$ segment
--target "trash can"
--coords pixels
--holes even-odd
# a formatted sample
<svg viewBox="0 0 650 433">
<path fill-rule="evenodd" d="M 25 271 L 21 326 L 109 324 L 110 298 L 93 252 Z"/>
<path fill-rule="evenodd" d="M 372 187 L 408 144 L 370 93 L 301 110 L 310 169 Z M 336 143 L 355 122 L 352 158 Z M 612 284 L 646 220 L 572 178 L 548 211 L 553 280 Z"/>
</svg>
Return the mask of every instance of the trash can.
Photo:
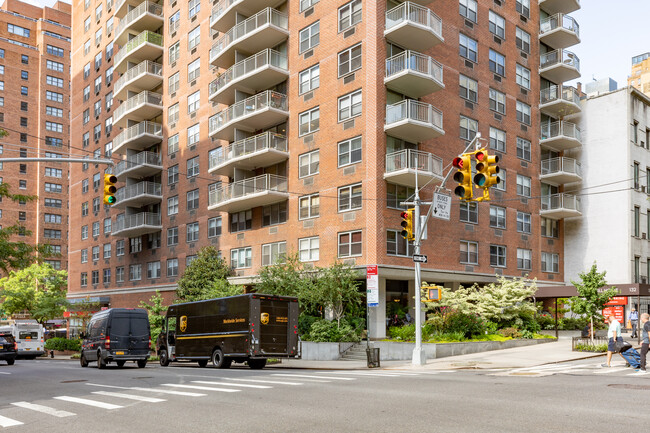
<svg viewBox="0 0 650 433">
<path fill-rule="evenodd" d="M 380 349 L 378 348 L 370 348 L 370 347 L 366 349 L 367 359 L 367 367 L 370 368 L 376 368 L 380 367 Z"/>
</svg>

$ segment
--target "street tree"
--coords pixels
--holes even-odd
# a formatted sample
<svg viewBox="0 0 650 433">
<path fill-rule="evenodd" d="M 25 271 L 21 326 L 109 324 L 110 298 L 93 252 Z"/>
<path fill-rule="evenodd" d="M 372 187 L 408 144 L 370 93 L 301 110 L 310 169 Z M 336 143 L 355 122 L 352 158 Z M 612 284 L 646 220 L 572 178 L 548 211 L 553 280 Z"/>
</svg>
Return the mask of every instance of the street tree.
<svg viewBox="0 0 650 433">
<path fill-rule="evenodd" d="M 140 302 L 139 307 L 147 310 L 149 319 L 151 339 L 155 344 L 163 326 L 165 317 L 165 312 L 167 311 L 167 307 L 163 305 L 163 298 L 159 291 L 156 291 L 156 294 L 151 297 L 148 303 L 144 301 Z"/>
<path fill-rule="evenodd" d="M 528 315 L 533 315 L 536 310 L 534 303 L 530 301 L 534 296 L 537 290 L 536 281 L 531 281 L 522 277 L 509 279 L 502 276 L 498 276 L 497 281 L 484 286 L 474 291 L 470 298 L 476 306 L 476 313 L 480 316 L 491 321 L 508 321 Z"/>
<path fill-rule="evenodd" d="M 233 286 L 227 281 L 227 277 L 231 275 L 231 271 L 224 259 L 220 257 L 217 249 L 211 246 L 208 246 L 201 249 L 196 257 L 186 269 L 183 275 L 178 281 L 178 286 L 176 292 L 177 302 L 188 302 L 235 295 L 244 293 L 243 289 L 239 286 Z"/>
<path fill-rule="evenodd" d="M 0 279 L 0 296 L 2 300 L 0 307 L 6 315 L 10 315 L 26 311 L 36 320 L 42 324 L 52 319 L 62 316 L 68 303 L 66 299 L 67 287 L 67 271 L 58 271 L 48 264 L 33 264 L 27 268 L 17 271 L 11 271 L 8 277 Z"/>
<path fill-rule="evenodd" d="M 305 269 L 304 263 L 300 261 L 298 253 L 284 256 L 284 260 L 262 268 L 259 274 L 259 281 L 256 285 L 256 292 L 272 295 L 298 297 L 302 304 L 303 299 L 301 294 L 310 291 L 314 283 L 315 272 L 310 269 Z"/>
<path fill-rule="evenodd" d="M 616 296 L 618 292 L 615 286 L 605 290 L 602 289 L 607 285 L 605 277 L 607 271 L 598 272 L 597 265 L 595 261 L 588 273 L 579 273 L 580 282 L 571 281 L 576 288 L 578 295 L 570 298 L 571 309 L 574 313 L 586 315 L 590 320 L 592 331 L 593 327 L 594 318 L 602 318 L 601 312 L 605 305 L 612 297 Z M 593 331 L 591 334 L 591 343 L 593 346 Z"/>
<path fill-rule="evenodd" d="M 338 262 L 326 268 L 318 268 L 315 279 L 308 290 L 302 289 L 299 296 L 307 303 L 313 306 L 322 306 L 326 311 L 330 311 L 334 319 L 337 323 L 337 328 L 340 328 L 341 320 L 348 311 L 354 311 L 361 303 L 363 294 L 358 289 L 360 284 L 358 280 L 358 273 L 349 265 Z"/>
</svg>

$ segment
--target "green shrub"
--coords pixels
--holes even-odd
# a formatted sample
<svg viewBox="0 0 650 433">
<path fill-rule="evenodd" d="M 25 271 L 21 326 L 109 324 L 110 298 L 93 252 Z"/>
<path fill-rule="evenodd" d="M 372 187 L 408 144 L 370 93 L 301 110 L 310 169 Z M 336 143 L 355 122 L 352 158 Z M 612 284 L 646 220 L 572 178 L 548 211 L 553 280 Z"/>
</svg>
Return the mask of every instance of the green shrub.
<svg viewBox="0 0 650 433">
<path fill-rule="evenodd" d="M 50 350 L 63 351 L 67 350 L 72 351 L 80 351 L 81 347 L 81 341 L 76 339 L 70 339 L 62 338 L 54 337 L 56 338 L 51 338 L 46 341 L 44 346 L 46 350 Z"/>
<path fill-rule="evenodd" d="M 460 333 L 466 338 L 470 338 L 476 335 L 485 334 L 485 323 L 478 315 L 458 312 L 452 312 L 454 313 L 447 314 L 444 321 L 443 330 L 444 333 Z"/>
<path fill-rule="evenodd" d="M 310 331 L 312 324 L 317 321 L 322 319 L 320 317 L 304 314 L 300 314 L 298 320 L 298 331 L 301 336 L 306 336 Z"/>
<path fill-rule="evenodd" d="M 521 337 L 525 339 L 533 339 L 534 337 L 534 333 L 527 329 L 525 329 L 521 331 Z"/>
<path fill-rule="evenodd" d="M 498 324 L 492 321 L 487 321 L 485 325 L 485 330 L 488 335 L 494 335 L 498 333 L 499 328 Z"/>
<path fill-rule="evenodd" d="M 606 352 L 607 350 L 607 344 L 598 344 L 594 345 L 588 344 L 577 344 L 575 348 L 575 350 L 585 352 Z"/>
<path fill-rule="evenodd" d="M 342 320 L 339 328 L 336 321 L 330 321 L 323 319 L 321 319 L 312 323 L 309 333 L 303 337 L 303 340 L 317 342 L 351 342 L 360 340 L 359 334 L 355 332 L 354 328 L 345 320 Z"/>
<path fill-rule="evenodd" d="M 504 337 L 509 337 L 514 339 L 518 339 L 522 337 L 522 335 L 519 331 L 518 329 L 511 327 L 507 328 L 501 329 L 497 332 Z"/>
<path fill-rule="evenodd" d="M 405 341 L 413 341 L 415 338 L 415 324 L 403 326 L 397 327 L 389 327 L 389 335 L 391 339 Z"/>
</svg>

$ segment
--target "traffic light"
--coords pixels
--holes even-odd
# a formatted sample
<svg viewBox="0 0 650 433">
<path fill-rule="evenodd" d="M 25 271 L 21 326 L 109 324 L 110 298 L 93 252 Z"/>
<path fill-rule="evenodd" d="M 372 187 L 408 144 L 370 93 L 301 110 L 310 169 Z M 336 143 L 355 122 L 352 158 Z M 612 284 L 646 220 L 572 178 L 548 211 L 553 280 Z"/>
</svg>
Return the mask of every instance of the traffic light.
<svg viewBox="0 0 650 433">
<path fill-rule="evenodd" d="M 400 215 L 402 219 L 401 225 L 402 227 L 401 236 L 405 239 L 411 241 L 415 239 L 414 230 L 413 217 L 414 219 L 414 209 L 412 208 L 402 212 Z"/>
<path fill-rule="evenodd" d="M 104 179 L 104 198 L 103 200 L 105 205 L 114 205 L 116 202 L 116 198 L 114 195 L 118 189 L 115 186 L 117 179 L 115 175 L 111 174 L 105 174 Z"/>
<path fill-rule="evenodd" d="M 454 191 L 455 195 L 460 197 L 461 200 L 471 200 L 473 196 L 473 189 L 471 179 L 471 158 L 469 154 L 464 154 L 453 159 L 452 165 L 459 170 L 454 174 L 453 179 L 459 184 Z"/>
<path fill-rule="evenodd" d="M 488 188 L 499 183 L 500 179 L 496 174 L 498 174 L 500 170 L 497 164 L 499 160 L 499 157 L 495 155 L 490 156 L 484 149 L 475 154 L 476 162 L 476 169 L 477 173 L 474 177 L 474 183 L 481 188 Z"/>
<path fill-rule="evenodd" d="M 423 301 L 426 302 L 433 302 L 438 301 L 441 299 L 443 287 L 436 285 L 431 285 L 424 282 L 421 287 L 424 298 Z"/>
</svg>

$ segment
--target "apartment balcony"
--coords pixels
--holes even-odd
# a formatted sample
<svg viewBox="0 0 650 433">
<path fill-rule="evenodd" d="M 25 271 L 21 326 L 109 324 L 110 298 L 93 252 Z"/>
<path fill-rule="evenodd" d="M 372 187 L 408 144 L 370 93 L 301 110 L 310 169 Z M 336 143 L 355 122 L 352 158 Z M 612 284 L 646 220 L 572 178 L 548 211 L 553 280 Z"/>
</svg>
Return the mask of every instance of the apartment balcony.
<svg viewBox="0 0 650 433">
<path fill-rule="evenodd" d="M 127 13 L 120 21 L 115 32 L 115 44 L 120 45 L 124 45 L 129 39 L 130 33 L 140 34 L 142 31 L 160 28 L 164 23 L 163 6 L 154 2 L 145 1 Z"/>
<path fill-rule="evenodd" d="M 272 8 L 267 8 L 252 16 L 244 21 L 237 24 L 220 37 L 212 47 L 210 51 L 210 64 L 224 68 L 231 66 L 235 61 L 235 52 L 256 53 L 266 48 L 275 46 L 289 37 L 288 16 Z"/>
<path fill-rule="evenodd" d="M 432 47 L 443 42 L 442 29 L 442 19 L 429 9 L 413 2 L 407 1 L 392 9 L 386 12 L 386 17 L 384 35 L 388 40 L 400 46 L 421 52 L 425 52 Z"/>
<path fill-rule="evenodd" d="M 444 135 L 443 124 L 443 113 L 432 105 L 414 100 L 404 100 L 392 105 L 387 105 L 386 110 L 386 119 L 384 127 L 384 131 L 391 136 L 405 140 L 414 143 L 425 141 Z"/>
<path fill-rule="evenodd" d="M 163 65 L 147 60 L 129 69 L 115 82 L 114 89 L 114 97 L 118 100 L 126 100 L 129 91 L 139 93 L 145 90 L 150 90 L 161 85 L 163 81 L 162 66 Z"/>
<path fill-rule="evenodd" d="M 540 216 L 555 219 L 561 219 L 581 216 L 581 201 L 579 197 L 564 193 L 541 197 L 541 203 Z"/>
<path fill-rule="evenodd" d="M 218 189 L 210 191 L 208 210 L 212 211 L 235 212 L 251 209 L 257 207 L 270 205 L 282 202 L 288 200 L 289 196 L 287 188 L 287 178 L 280 176 L 268 174 L 258 176 L 238 181 L 226 185 Z"/>
<path fill-rule="evenodd" d="M 162 230 L 161 213 L 154 213 L 144 212 L 141 213 L 126 215 L 122 218 L 118 218 L 113 225 L 112 230 L 112 236 L 129 237 L 137 237 L 146 234 L 158 232 Z"/>
<path fill-rule="evenodd" d="M 134 38 L 129 40 L 126 44 L 121 47 L 114 58 L 114 70 L 119 73 L 126 71 L 128 63 L 138 64 L 145 60 L 149 60 L 153 61 L 162 56 L 164 51 L 162 35 L 148 30 L 147 29 Z"/>
<path fill-rule="evenodd" d="M 540 55 L 540 75 L 544 78 L 554 83 L 558 84 L 575 79 L 580 77 L 580 62 L 578 57 L 573 53 L 566 50 L 560 49 L 545 53 Z"/>
<path fill-rule="evenodd" d="M 148 91 L 143 91 L 136 95 L 129 98 L 118 106 L 113 115 L 113 127 L 126 127 L 129 120 L 139 122 L 151 119 L 162 114 L 163 107 L 162 102 L 162 95 L 160 94 Z"/>
<path fill-rule="evenodd" d="M 266 49 L 235 64 L 209 84 L 209 101 L 225 104 L 234 104 L 236 90 L 240 90 L 246 93 L 253 94 L 262 89 L 268 89 L 286 80 L 289 76 L 287 57 L 274 50 Z"/>
<path fill-rule="evenodd" d="M 286 95 L 272 91 L 265 91 L 237 103 L 209 118 L 209 135 L 214 138 L 233 141 L 235 129 L 240 129 L 245 131 L 252 132 L 265 129 L 283 122 L 287 120 L 289 116 L 288 105 L 288 99 Z"/>
<path fill-rule="evenodd" d="M 409 187 L 415 188 L 417 179 L 417 184 L 421 187 L 430 182 L 435 185 L 441 183 L 443 179 L 443 163 L 442 159 L 430 153 L 409 149 L 405 149 L 386 155 L 386 163 L 384 179 L 392 183 Z"/>
<path fill-rule="evenodd" d="M 144 1 L 142 0 L 118 0 L 116 4 L 115 12 L 113 17 L 121 19 L 129 12 L 129 7 L 133 8 L 136 7 Z"/>
<path fill-rule="evenodd" d="M 566 157 L 560 157 L 543 160 L 541 162 L 541 172 L 540 179 L 547 182 L 558 185 L 575 182 L 578 182 L 582 180 L 582 173 L 581 164 L 576 161 L 575 159 Z"/>
<path fill-rule="evenodd" d="M 559 152 L 580 147 L 582 146 L 581 137 L 581 132 L 577 125 L 573 123 L 564 121 L 556 121 L 558 122 L 546 123 L 542 123 L 541 128 L 540 145 L 542 146 Z"/>
<path fill-rule="evenodd" d="M 387 88 L 414 98 L 418 98 L 445 88 L 443 81 L 443 69 L 442 65 L 429 56 L 413 51 L 406 51 L 386 59 L 386 68 L 384 82 Z"/>
<path fill-rule="evenodd" d="M 153 152 L 144 151 L 127 157 L 127 159 L 121 161 L 116 164 L 114 172 L 118 179 L 118 181 L 124 181 L 126 177 L 137 178 L 142 178 L 152 176 L 161 172 L 163 168 L 161 154 Z"/>
<path fill-rule="evenodd" d="M 283 2 L 276 0 L 220 0 L 212 9 L 210 20 L 210 24 L 211 28 L 220 32 L 224 33 L 237 24 L 237 15 L 247 16 L 251 16 L 263 9 L 276 6 Z"/>
<path fill-rule="evenodd" d="M 580 43 L 579 26 L 577 22 L 570 16 L 560 13 L 552 15 L 541 21 L 540 26 L 540 34 L 539 38 L 541 42 L 555 49 L 560 49 L 569 47 Z"/>
<path fill-rule="evenodd" d="M 219 175 L 224 175 L 232 177 L 235 168 L 252 171 L 257 168 L 266 167 L 285 161 L 289 158 L 288 143 L 286 136 L 269 132 L 266 132 L 258 135 L 234 142 L 228 146 L 223 147 L 221 152 L 212 154 L 210 158 L 208 172 Z"/>
<path fill-rule="evenodd" d="M 581 8 L 579 0 L 539 0 L 539 8 L 550 14 L 563 13 L 567 14 L 575 11 Z"/>
<path fill-rule="evenodd" d="M 541 90 L 540 95 L 540 111 L 545 114 L 554 118 L 561 118 L 565 116 L 581 112 L 580 98 L 578 92 L 574 87 L 554 85 L 546 89 Z"/>
<path fill-rule="evenodd" d="M 116 202 L 112 207 L 119 208 L 123 208 L 127 206 L 137 208 L 151 204 L 160 203 L 162 200 L 162 185 L 159 183 L 145 181 L 134 184 L 118 189 L 115 195 Z"/>
<path fill-rule="evenodd" d="M 161 141 L 163 137 L 162 132 L 162 125 L 154 122 L 145 121 L 124 129 L 121 133 L 117 135 L 113 141 L 113 153 L 118 154 L 127 154 L 126 149 L 140 150 L 144 150 Z"/>
</svg>

